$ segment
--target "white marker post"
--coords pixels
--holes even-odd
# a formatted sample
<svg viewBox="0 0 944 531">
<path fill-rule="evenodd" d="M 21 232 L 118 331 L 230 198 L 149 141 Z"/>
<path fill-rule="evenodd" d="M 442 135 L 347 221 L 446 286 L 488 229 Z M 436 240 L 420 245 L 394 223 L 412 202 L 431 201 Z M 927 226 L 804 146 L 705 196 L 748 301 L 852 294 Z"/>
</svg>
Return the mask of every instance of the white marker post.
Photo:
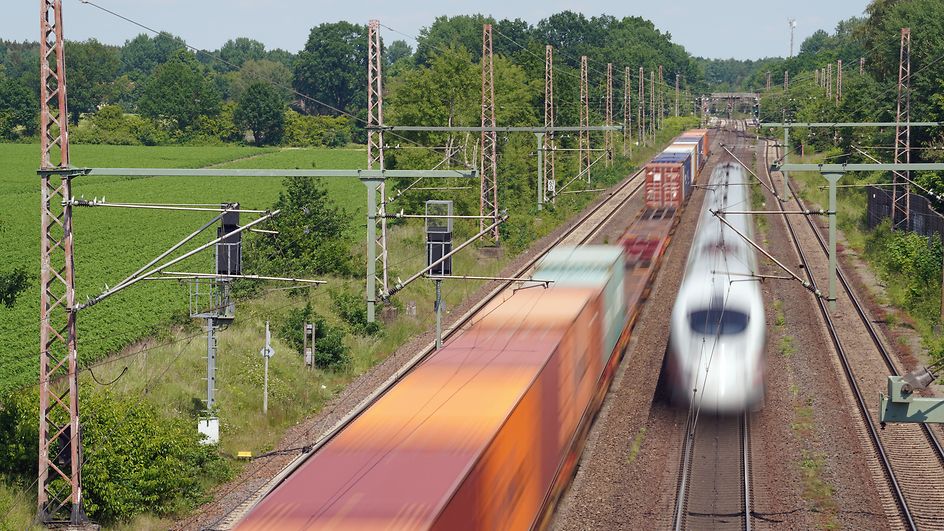
<svg viewBox="0 0 944 531">
<path fill-rule="evenodd" d="M 267 415 L 268 396 L 268 373 L 269 359 L 273 356 L 275 352 L 270 343 L 271 339 L 269 325 L 269 320 L 266 323 L 266 336 L 265 345 L 260 353 L 264 358 L 264 390 L 263 411 L 264 415 Z"/>
</svg>

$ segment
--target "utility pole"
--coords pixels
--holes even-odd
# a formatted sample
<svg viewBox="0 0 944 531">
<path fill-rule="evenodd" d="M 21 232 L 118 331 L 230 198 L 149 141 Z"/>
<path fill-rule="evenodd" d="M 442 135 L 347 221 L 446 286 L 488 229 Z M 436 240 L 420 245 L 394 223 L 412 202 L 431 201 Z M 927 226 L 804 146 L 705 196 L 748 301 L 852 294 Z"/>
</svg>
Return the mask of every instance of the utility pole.
<svg viewBox="0 0 944 531">
<path fill-rule="evenodd" d="M 817 68 L 814 72 L 815 76 L 815 82 L 817 86 L 822 86 L 822 84 L 820 78 L 821 69 Z"/>
<path fill-rule="evenodd" d="M 766 74 L 766 92 L 769 92 L 771 88 L 771 72 L 768 70 Z"/>
<path fill-rule="evenodd" d="M 483 129 L 481 136 L 481 151 L 480 160 L 481 182 L 480 215 L 480 232 L 486 228 L 486 216 L 497 222 L 499 216 L 498 202 L 497 161 L 497 141 L 495 108 L 494 74 L 492 36 L 492 24 L 483 24 L 482 74 L 482 92 L 481 125 Z M 494 223 L 492 234 L 493 242 L 498 245 L 500 236 L 498 224 Z"/>
<path fill-rule="evenodd" d="M 794 31 L 797 25 L 796 20 L 794 19 L 788 19 L 788 23 L 790 30 L 790 40 L 789 55 L 788 57 L 792 58 L 794 54 Z"/>
<path fill-rule="evenodd" d="M 895 139 L 895 163 L 910 163 L 910 77 L 911 73 L 910 56 L 910 28 L 901 28 L 900 51 Z M 910 229 L 910 171 L 894 172 L 892 203 L 892 230 L 901 228 L 906 230 Z"/>
<path fill-rule="evenodd" d="M 41 198 L 40 349 L 38 447 L 38 477 L 37 520 L 44 524 L 66 522 L 74 526 L 88 524 L 83 507 L 81 468 L 83 460 L 78 388 L 75 287 L 72 212 L 72 178 L 82 172 L 71 169 L 69 156 L 68 111 L 61 0 L 41 0 L 40 77 L 41 118 L 40 122 L 41 160 L 39 173 L 41 180 Z M 67 389 L 54 389 L 53 380 L 67 370 Z M 53 161 L 56 150 L 59 154 L 58 163 Z"/>
<path fill-rule="evenodd" d="M 658 94 L 658 107 L 657 105 L 658 119 L 657 123 L 659 129 L 662 129 L 664 125 L 665 110 L 664 93 L 665 93 L 664 86 L 663 65 L 660 64 L 658 70 L 658 84 L 657 88 Z"/>
<path fill-rule="evenodd" d="M 647 138 L 645 106 L 645 86 L 644 67 L 639 67 L 638 80 L 638 117 L 637 121 L 638 133 L 638 142 L 640 146 L 645 145 Z"/>
<path fill-rule="evenodd" d="M 378 20 L 370 20 L 368 27 L 368 122 L 367 169 L 385 169 L 384 152 L 383 112 L 382 59 Z M 375 261 L 375 277 L 382 293 L 389 289 L 388 282 L 387 223 L 385 214 L 386 198 L 384 181 L 380 182 L 377 191 L 379 204 L 378 215 L 373 221 L 375 228 L 379 228 L 379 236 L 375 238 L 378 252 Z M 376 269 L 380 269 L 380 275 L 376 274 Z"/>
<path fill-rule="evenodd" d="M 589 125 L 589 105 L 588 82 L 588 60 L 587 56 L 581 56 L 580 65 L 580 126 L 578 151 L 580 162 L 578 169 L 580 173 L 586 172 L 587 182 L 590 182 L 590 140 L 588 127 Z"/>
<path fill-rule="evenodd" d="M 842 97 L 842 60 L 838 58 L 837 63 L 837 67 L 836 90 L 836 102 L 838 106 Z"/>
<path fill-rule="evenodd" d="M 676 72 L 675 77 L 675 101 L 674 116 L 679 118 L 679 105 L 680 91 L 679 78 L 679 74 L 680 73 Z"/>
<path fill-rule="evenodd" d="M 631 84 L 631 72 L 630 67 L 626 66 L 624 70 L 624 84 L 623 123 L 623 155 L 627 157 L 631 155 L 631 143 L 629 140 L 631 137 L 632 115 Z"/>
<path fill-rule="evenodd" d="M 263 414 L 267 416 L 268 404 L 268 377 L 269 361 L 276 351 L 271 346 L 271 339 L 269 321 L 266 321 L 265 345 L 260 352 L 264 359 L 264 385 L 263 408 Z"/>
<path fill-rule="evenodd" d="M 553 130 L 555 118 L 553 87 L 553 46 L 547 44 L 545 58 L 545 79 L 544 126 L 549 129 L 543 137 L 543 158 L 542 162 L 543 180 L 543 186 L 539 186 L 539 211 L 542 204 L 547 200 L 546 193 L 547 183 L 553 182 L 556 187 L 555 167 L 554 136 Z"/>
<path fill-rule="evenodd" d="M 657 124 L 656 117 L 655 82 L 655 72 L 650 70 L 650 77 L 649 81 L 650 91 L 650 122 L 649 126 L 651 135 L 651 140 L 653 144 L 655 143 L 656 129 Z"/>
<path fill-rule="evenodd" d="M 864 74 L 865 59 L 864 57 L 860 57 L 859 62 L 859 73 L 860 75 Z"/>
<path fill-rule="evenodd" d="M 303 331 L 303 355 L 305 364 L 308 370 L 310 370 L 314 367 L 315 353 L 315 347 L 316 327 L 315 323 L 305 323 Z"/>
<path fill-rule="evenodd" d="M 605 126 L 613 126 L 613 67 L 612 63 L 607 63 L 607 72 L 605 102 Z M 612 166 L 613 160 L 613 132 L 607 129 L 604 133 L 604 143 L 606 166 Z"/>
<path fill-rule="evenodd" d="M 789 71 L 785 69 L 784 74 L 784 90 L 785 92 L 789 90 Z"/>
<path fill-rule="evenodd" d="M 828 99 L 832 99 L 832 79 L 833 77 L 832 72 L 832 65 L 831 63 L 827 65 L 826 80 L 826 95 Z"/>
</svg>

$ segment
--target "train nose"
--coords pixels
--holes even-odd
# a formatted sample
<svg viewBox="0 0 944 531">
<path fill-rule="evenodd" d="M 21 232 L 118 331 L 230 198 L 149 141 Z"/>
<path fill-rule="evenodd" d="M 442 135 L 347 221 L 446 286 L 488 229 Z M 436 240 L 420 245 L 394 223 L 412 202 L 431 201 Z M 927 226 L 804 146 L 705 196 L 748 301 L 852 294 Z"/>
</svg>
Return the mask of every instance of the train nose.
<svg viewBox="0 0 944 531">
<path fill-rule="evenodd" d="M 756 387 L 756 379 L 754 373 L 758 370 L 744 339 L 727 337 L 722 340 L 707 338 L 695 342 L 697 347 L 696 353 L 703 350 L 698 368 L 692 375 L 694 381 L 692 382 L 697 404 L 704 410 L 723 412 L 740 412 L 750 407 L 759 391 Z"/>
</svg>

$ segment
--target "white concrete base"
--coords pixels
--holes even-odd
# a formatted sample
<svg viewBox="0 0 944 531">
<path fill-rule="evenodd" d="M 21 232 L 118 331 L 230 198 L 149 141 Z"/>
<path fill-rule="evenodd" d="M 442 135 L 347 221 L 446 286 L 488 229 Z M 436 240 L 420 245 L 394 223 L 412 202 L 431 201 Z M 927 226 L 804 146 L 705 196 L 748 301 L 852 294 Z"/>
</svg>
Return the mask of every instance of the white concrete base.
<svg viewBox="0 0 944 531">
<path fill-rule="evenodd" d="M 202 442 L 204 444 L 217 444 L 219 441 L 219 422 L 218 418 L 213 417 L 211 418 L 203 418 L 198 421 L 198 432 L 205 436 Z"/>
</svg>

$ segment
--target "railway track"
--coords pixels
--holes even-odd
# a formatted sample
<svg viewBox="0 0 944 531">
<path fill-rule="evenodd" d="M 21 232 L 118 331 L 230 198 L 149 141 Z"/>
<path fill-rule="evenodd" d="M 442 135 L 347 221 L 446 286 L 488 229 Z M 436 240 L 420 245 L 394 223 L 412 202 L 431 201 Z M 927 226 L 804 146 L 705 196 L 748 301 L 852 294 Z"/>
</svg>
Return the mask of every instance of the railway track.
<svg viewBox="0 0 944 531">
<path fill-rule="evenodd" d="M 689 412 L 683 439 L 673 523 L 673 528 L 677 531 L 691 529 L 752 530 L 752 492 L 749 411 L 733 416 L 702 414 L 694 410 Z M 744 129 L 737 121 L 729 131 L 737 134 L 735 150 L 741 148 L 740 132 Z"/>
<path fill-rule="evenodd" d="M 857 317 L 856 323 L 845 323 L 848 329 L 861 326 L 874 348 L 871 352 L 850 352 L 843 345 L 840 328 L 827 308 L 825 299 L 817 298 L 817 304 L 863 422 L 863 427 L 876 454 L 878 474 L 886 479 L 890 495 L 888 500 L 882 500 L 886 511 L 893 519 L 897 515 L 900 522 L 892 522 L 893 526 L 908 529 L 944 529 L 944 490 L 929 488 L 929 479 L 944 477 L 944 452 L 937 438 L 927 425 L 899 424 L 880 430 L 876 411 L 869 410 L 863 389 L 867 389 L 874 404 L 874 398 L 880 390 L 884 390 L 885 377 L 890 374 L 899 375 L 899 366 L 840 267 L 837 276 L 843 289 L 836 304 L 849 305 Z M 781 214 L 809 281 L 815 286 L 813 271 L 822 269 L 810 260 L 802 249 L 794 222 L 786 214 Z M 814 235 L 823 254 L 818 256 L 820 264 L 828 255 L 828 247 L 819 229 L 809 216 L 804 216 L 809 229 Z M 806 208 L 790 182 L 786 181 L 783 186 L 800 209 Z M 774 184 L 769 172 L 768 147 L 764 146 L 764 170 L 770 184 Z M 775 201 L 782 212 L 786 209 L 781 201 Z"/>
<path fill-rule="evenodd" d="M 263 498 L 276 487 L 297 468 L 339 433 L 415 367 L 435 351 L 435 342 L 428 345 L 412 358 L 344 417 L 314 442 L 309 451 L 297 457 L 262 488 L 213 525 L 212 529 L 231 529 Z M 560 245 L 580 245 L 591 241 L 636 195 L 644 185 L 643 171 L 639 170 L 616 186 L 608 196 L 585 211 L 575 223 L 517 270 L 515 277 L 526 278 L 548 250 Z M 500 296 L 514 290 L 516 281 L 500 281 L 497 286 L 467 312 L 461 316 L 451 328 L 444 331 L 444 341 L 460 330 L 483 307 Z"/>
</svg>

